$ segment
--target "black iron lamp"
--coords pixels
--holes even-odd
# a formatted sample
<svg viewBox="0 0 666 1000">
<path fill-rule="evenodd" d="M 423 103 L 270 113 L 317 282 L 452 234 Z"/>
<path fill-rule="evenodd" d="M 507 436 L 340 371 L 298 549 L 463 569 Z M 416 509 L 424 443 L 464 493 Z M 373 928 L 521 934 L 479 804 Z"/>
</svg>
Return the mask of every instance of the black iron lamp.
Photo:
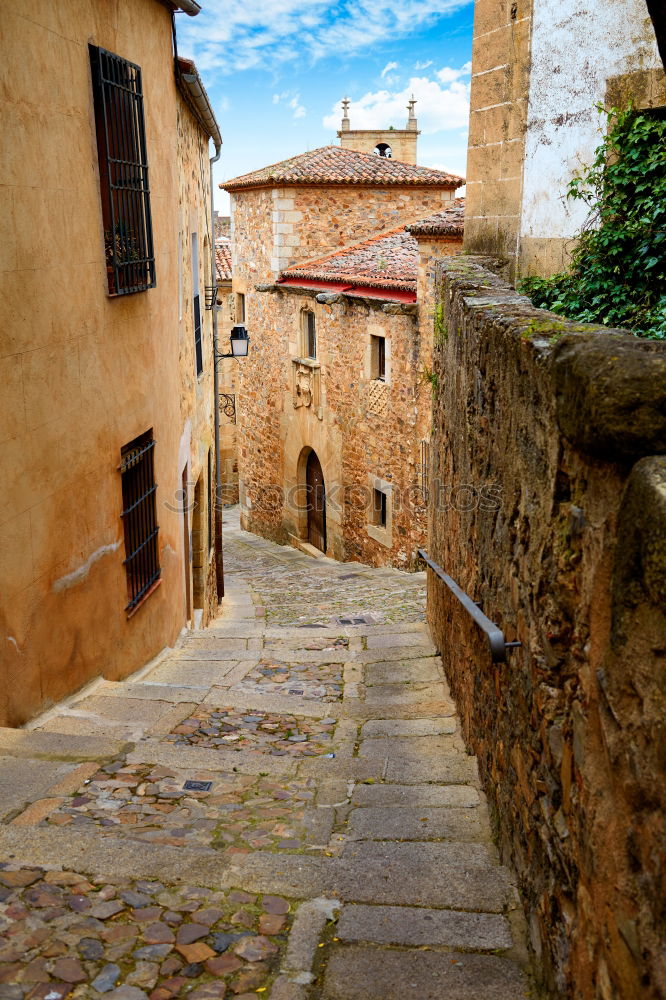
<svg viewBox="0 0 666 1000">
<path fill-rule="evenodd" d="M 218 353 L 217 359 L 229 358 L 233 357 L 237 359 L 248 356 L 249 341 L 250 339 L 247 330 L 243 324 L 235 324 L 232 329 L 230 337 L 231 353 Z"/>
</svg>

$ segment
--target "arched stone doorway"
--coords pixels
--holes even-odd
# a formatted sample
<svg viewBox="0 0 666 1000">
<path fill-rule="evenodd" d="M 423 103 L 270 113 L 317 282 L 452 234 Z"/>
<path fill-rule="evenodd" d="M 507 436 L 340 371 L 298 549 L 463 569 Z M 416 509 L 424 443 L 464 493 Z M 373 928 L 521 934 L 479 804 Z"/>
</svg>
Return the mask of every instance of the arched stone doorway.
<svg viewBox="0 0 666 1000">
<path fill-rule="evenodd" d="M 315 547 L 325 553 L 326 549 L 326 503 L 325 484 L 321 464 L 315 452 L 311 450 L 307 457 L 306 472 L 307 500 L 307 530 L 308 542 Z"/>
</svg>

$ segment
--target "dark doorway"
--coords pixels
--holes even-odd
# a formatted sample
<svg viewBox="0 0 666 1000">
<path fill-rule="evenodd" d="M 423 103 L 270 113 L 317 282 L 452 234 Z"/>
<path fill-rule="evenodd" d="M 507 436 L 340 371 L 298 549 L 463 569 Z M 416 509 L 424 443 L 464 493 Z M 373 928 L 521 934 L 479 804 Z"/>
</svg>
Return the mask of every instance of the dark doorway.
<svg viewBox="0 0 666 1000">
<path fill-rule="evenodd" d="M 308 508 L 308 542 L 320 550 L 326 553 L 326 505 L 325 486 L 322 468 L 316 453 L 311 451 L 307 460 L 306 476 Z"/>
</svg>

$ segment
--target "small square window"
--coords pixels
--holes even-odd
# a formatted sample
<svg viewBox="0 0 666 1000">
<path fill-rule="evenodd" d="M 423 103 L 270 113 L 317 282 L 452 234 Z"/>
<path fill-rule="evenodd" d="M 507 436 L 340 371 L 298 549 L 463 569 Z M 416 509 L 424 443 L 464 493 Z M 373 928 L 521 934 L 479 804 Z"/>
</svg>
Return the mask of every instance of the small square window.
<svg viewBox="0 0 666 1000">
<path fill-rule="evenodd" d="M 306 310 L 301 314 L 302 318 L 303 350 L 306 357 L 313 360 L 317 359 L 317 342 L 315 316 L 313 312 Z"/>
<path fill-rule="evenodd" d="M 371 335 L 371 379 L 385 381 L 386 379 L 386 349 L 385 338 L 380 336 Z"/>
<path fill-rule="evenodd" d="M 374 488 L 373 492 L 371 516 L 371 522 L 374 526 L 385 528 L 387 524 L 387 494 L 379 489 Z"/>
</svg>

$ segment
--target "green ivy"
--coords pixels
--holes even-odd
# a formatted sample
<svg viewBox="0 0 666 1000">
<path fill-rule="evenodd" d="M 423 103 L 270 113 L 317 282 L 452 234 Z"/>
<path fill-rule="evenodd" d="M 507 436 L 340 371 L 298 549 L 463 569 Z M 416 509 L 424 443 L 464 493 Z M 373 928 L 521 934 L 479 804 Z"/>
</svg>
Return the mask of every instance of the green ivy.
<svg viewBox="0 0 666 1000">
<path fill-rule="evenodd" d="M 595 160 L 569 183 L 566 197 L 589 205 L 590 213 L 576 243 L 569 269 L 548 278 L 530 277 L 519 282 L 518 290 L 528 295 L 535 306 L 549 309 L 573 319 L 629 329 L 638 336 L 655 339 L 666 339 L 666 120 L 630 109 L 607 112 L 608 124 L 604 142 L 595 150 Z"/>
</svg>

